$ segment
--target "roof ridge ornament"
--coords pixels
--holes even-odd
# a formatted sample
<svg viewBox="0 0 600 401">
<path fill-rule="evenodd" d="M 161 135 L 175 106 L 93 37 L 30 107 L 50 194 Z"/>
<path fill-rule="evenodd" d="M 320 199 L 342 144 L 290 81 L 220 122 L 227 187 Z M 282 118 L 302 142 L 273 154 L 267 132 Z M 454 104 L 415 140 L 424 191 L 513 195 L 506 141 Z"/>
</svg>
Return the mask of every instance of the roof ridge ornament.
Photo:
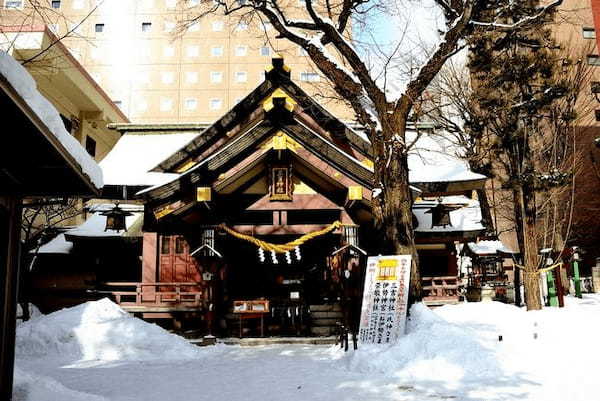
<svg viewBox="0 0 600 401">
<path fill-rule="evenodd" d="M 272 83 L 276 83 L 280 82 L 282 76 L 288 79 L 291 79 L 291 68 L 285 64 L 283 56 L 277 53 L 271 60 L 271 65 L 266 67 L 265 72 L 265 79 L 271 81 Z"/>
</svg>

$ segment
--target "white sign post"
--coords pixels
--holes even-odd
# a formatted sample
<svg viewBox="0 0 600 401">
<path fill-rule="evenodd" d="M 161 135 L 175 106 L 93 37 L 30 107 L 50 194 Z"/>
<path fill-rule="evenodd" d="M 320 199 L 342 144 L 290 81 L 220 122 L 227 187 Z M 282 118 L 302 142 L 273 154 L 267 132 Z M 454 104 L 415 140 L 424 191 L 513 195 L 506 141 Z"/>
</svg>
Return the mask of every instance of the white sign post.
<svg viewBox="0 0 600 401">
<path fill-rule="evenodd" d="M 411 255 L 393 255 L 391 256 L 377 256 L 368 258 L 360 320 L 359 339 L 361 343 L 369 344 L 386 344 L 393 343 L 405 333 L 411 264 Z"/>
</svg>

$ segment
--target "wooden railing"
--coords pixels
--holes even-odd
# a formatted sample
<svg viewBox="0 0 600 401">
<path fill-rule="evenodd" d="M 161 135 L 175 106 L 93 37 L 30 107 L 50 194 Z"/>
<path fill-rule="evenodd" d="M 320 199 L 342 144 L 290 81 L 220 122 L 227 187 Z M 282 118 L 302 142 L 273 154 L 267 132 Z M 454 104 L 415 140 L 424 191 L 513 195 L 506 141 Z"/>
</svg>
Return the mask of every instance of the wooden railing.
<svg viewBox="0 0 600 401">
<path fill-rule="evenodd" d="M 139 306 L 146 307 L 178 307 L 182 306 L 192 308 L 196 307 L 200 309 L 203 305 L 202 291 L 196 289 L 201 284 L 193 282 L 151 282 L 147 283 L 135 282 L 106 282 L 101 285 L 102 290 L 95 291 L 98 293 L 111 295 L 114 299 L 116 303 L 123 307 L 135 307 Z"/>
<path fill-rule="evenodd" d="M 449 300 L 458 299 L 459 295 L 459 289 L 460 287 L 458 278 L 455 276 L 441 276 L 437 277 L 422 277 L 422 288 L 423 298 L 426 300 Z"/>
</svg>

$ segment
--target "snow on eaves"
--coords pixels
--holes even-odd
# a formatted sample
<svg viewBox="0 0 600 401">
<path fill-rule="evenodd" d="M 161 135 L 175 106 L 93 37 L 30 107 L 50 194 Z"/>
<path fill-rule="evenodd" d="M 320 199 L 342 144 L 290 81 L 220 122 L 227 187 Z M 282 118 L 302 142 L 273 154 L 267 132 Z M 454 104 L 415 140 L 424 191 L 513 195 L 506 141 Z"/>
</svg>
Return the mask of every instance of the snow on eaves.
<svg viewBox="0 0 600 401">
<path fill-rule="evenodd" d="M 515 253 L 511 249 L 505 246 L 501 241 L 497 240 L 483 240 L 478 242 L 472 242 L 468 243 L 469 249 L 475 254 L 480 255 L 484 255 L 495 254 L 499 252 L 510 254 Z"/>
<path fill-rule="evenodd" d="M 434 207 L 440 202 L 436 201 L 416 201 L 413 205 L 412 211 L 418 222 L 418 226 L 415 228 L 415 232 L 451 232 L 480 231 L 485 229 L 481 222 L 482 218 L 480 206 L 478 201 L 462 196 L 441 197 L 441 203 L 444 204 L 463 205 L 458 209 L 449 212 L 451 225 L 446 227 L 438 226 L 432 226 L 432 214 L 427 212 Z"/>
<path fill-rule="evenodd" d="M 103 178 L 101 169 L 95 161 L 74 137 L 66 131 L 64 124 L 56 108 L 38 91 L 36 82 L 25 68 L 11 56 L 5 52 L 0 50 L 0 73 L 8 82 L 49 130 L 56 138 L 79 165 L 83 173 L 88 177 L 95 187 L 99 189 L 103 187 Z"/>
<path fill-rule="evenodd" d="M 153 168 L 197 137 L 199 133 L 180 133 L 142 134 L 125 133 L 109 153 L 100 163 L 103 172 L 106 185 L 153 186 L 165 184 L 176 178 L 178 174 L 151 172 Z"/>
<path fill-rule="evenodd" d="M 128 232 L 124 231 L 105 230 L 106 220 L 106 216 L 99 214 L 114 207 L 114 204 L 101 204 L 93 206 L 90 210 L 91 214 L 85 222 L 78 226 L 67 230 L 39 248 L 37 254 L 70 254 L 73 248 L 73 243 L 67 240 L 65 235 L 81 237 L 119 237 L 123 236 Z M 119 207 L 124 210 L 132 212 L 132 216 L 126 216 L 126 224 L 127 230 L 130 230 L 138 220 L 143 218 L 143 206 L 137 205 L 120 204 Z"/>
<path fill-rule="evenodd" d="M 410 149 L 408 157 L 409 173 L 409 181 L 413 183 L 440 182 L 450 182 L 467 181 L 486 180 L 486 176 L 471 171 L 466 161 L 459 158 L 460 149 L 437 135 L 434 137 L 424 133 L 418 139 L 415 145 Z M 410 144 L 409 134 L 407 131 L 407 139 Z M 416 135 L 416 132 L 411 132 L 410 136 Z"/>
</svg>

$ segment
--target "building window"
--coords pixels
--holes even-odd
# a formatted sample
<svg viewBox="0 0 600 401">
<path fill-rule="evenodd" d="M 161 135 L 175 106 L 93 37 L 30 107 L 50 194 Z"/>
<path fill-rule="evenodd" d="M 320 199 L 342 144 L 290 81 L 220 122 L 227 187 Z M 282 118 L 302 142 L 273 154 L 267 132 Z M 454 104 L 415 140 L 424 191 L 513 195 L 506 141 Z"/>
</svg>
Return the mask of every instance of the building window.
<svg viewBox="0 0 600 401">
<path fill-rule="evenodd" d="M 200 24 L 197 22 L 193 22 L 187 27 L 187 31 L 190 32 L 195 32 L 199 31 L 200 27 Z"/>
<path fill-rule="evenodd" d="M 242 57 L 247 55 L 247 46 L 236 46 L 235 51 L 235 56 Z"/>
<path fill-rule="evenodd" d="M 267 47 L 265 46 L 260 48 L 260 55 L 263 56 L 269 56 L 271 55 L 271 51 L 270 47 Z"/>
<path fill-rule="evenodd" d="M 198 73 L 194 71 L 190 71 L 186 72 L 186 82 L 192 84 L 194 84 L 198 82 Z"/>
<path fill-rule="evenodd" d="M 188 46 L 186 49 L 187 58 L 188 57 L 198 57 L 199 55 L 199 46 L 192 45 L 194 46 Z"/>
<path fill-rule="evenodd" d="M 175 27 L 175 23 L 171 21 L 165 21 L 164 24 L 164 31 L 167 32 L 171 32 L 173 31 Z"/>
<path fill-rule="evenodd" d="M 170 46 L 167 46 L 163 48 L 163 56 L 166 57 L 173 57 L 174 55 L 175 50 L 174 47 Z"/>
<path fill-rule="evenodd" d="M 169 111 L 173 108 L 172 107 L 173 102 L 171 98 L 161 98 L 160 103 L 160 111 Z"/>
<path fill-rule="evenodd" d="M 99 23 L 95 24 L 95 31 L 96 33 L 100 33 L 104 32 L 105 25 L 102 23 Z"/>
<path fill-rule="evenodd" d="M 596 38 L 595 29 L 593 28 L 587 27 L 583 27 L 582 30 L 583 38 L 588 39 L 594 39 Z"/>
<path fill-rule="evenodd" d="M 301 81 L 310 82 L 318 82 L 320 78 L 318 74 L 319 73 L 311 72 L 301 72 L 300 75 L 300 79 Z"/>
<path fill-rule="evenodd" d="M 223 30 L 224 24 L 222 21 L 213 21 L 212 24 L 212 30 L 216 32 L 221 31 Z"/>
<path fill-rule="evenodd" d="M 85 147 L 86 151 L 93 157 L 95 157 L 96 153 L 96 141 L 92 138 L 90 136 L 86 136 Z"/>
<path fill-rule="evenodd" d="M 301 56 L 308 56 L 308 53 L 304 48 L 300 47 L 298 49 L 298 55 Z"/>
<path fill-rule="evenodd" d="M 213 46 L 211 49 L 211 56 L 215 57 L 219 57 L 223 56 L 223 47 L 221 46 Z"/>
<path fill-rule="evenodd" d="M 174 73 L 172 72 L 162 72 L 161 75 L 161 80 L 163 84 L 173 84 L 174 82 Z"/>
<path fill-rule="evenodd" d="M 210 73 L 211 84 L 212 83 L 221 83 L 222 81 L 223 76 L 222 72 L 216 72 L 214 71 Z"/>
<path fill-rule="evenodd" d="M 183 237 L 179 237 L 179 236 L 175 238 L 175 253 L 178 254 L 183 254 L 184 252 L 184 247 L 185 242 Z"/>
<path fill-rule="evenodd" d="M 92 47 L 90 51 L 90 55 L 92 59 L 96 60 L 100 59 L 100 49 L 96 47 Z"/>
<path fill-rule="evenodd" d="M 189 98 L 185 100 L 185 106 L 186 110 L 195 110 L 197 107 L 197 99 L 193 98 Z"/>
<path fill-rule="evenodd" d="M 262 25 L 264 31 L 268 31 L 272 29 L 272 24 L 269 22 L 263 22 Z"/>
<path fill-rule="evenodd" d="M 243 6 L 247 4 L 247 0 L 237 0 L 237 1 L 239 5 L 239 6 Z"/>
<path fill-rule="evenodd" d="M 83 25 L 79 23 L 70 23 L 69 26 L 69 30 L 75 34 L 81 36 L 83 31 Z"/>
<path fill-rule="evenodd" d="M 171 238 L 167 236 L 162 236 L 161 239 L 161 254 L 169 254 L 170 252 L 170 243 Z"/>
<path fill-rule="evenodd" d="M 176 8 L 176 6 L 177 0 L 165 0 L 165 5 L 167 9 L 172 9 Z"/>
<path fill-rule="evenodd" d="M 5 0 L 4 3 L 4 8 L 7 9 L 22 9 L 23 7 L 23 0 Z"/>
<path fill-rule="evenodd" d="M 222 105 L 222 100 L 217 98 L 213 98 L 215 99 L 211 99 L 209 103 L 209 106 L 211 110 L 217 110 L 221 109 Z"/>
<path fill-rule="evenodd" d="M 236 32 L 243 31 L 247 30 L 248 28 L 248 24 L 244 22 L 239 22 L 236 27 L 235 30 Z"/>
<path fill-rule="evenodd" d="M 59 9 L 61 6 L 61 1 L 59 0 L 52 0 L 51 5 L 52 8 L 55 9 Z"/>
<path fill-rule="evenodd" d="M 101 74 L 98 72 L 92 72 L 91 75 L 93 79 L 94 79 L 96 83 L 101 83 Z"/>
<path fill-rule="evenodd" d="M 238 97 L 234 99 L 235 104 L 236 104 L 240 103 L 243 99 L 242 97 Z"/>
<path fill-rule="evenodd" d="M 139 84 L 145 85 L 150 83 L 150 75 L 149 71 L 141 71 L 136 74 L 136 78 Z"/>
<path fill-rule="evenodd" d="M 261 71 L 259 74 L 260 78 L 260 81 L 265 81 L 266 79 L 266 71 Z"/>
<path fill-rule="evenodd" d="M 139 98 L 136 102 L 136 109 L 141 112 L 146 111 L 148 107 L 148 104 L 146 100 L 142 98 Z"/>
<path fill-rule="evenodd" d="M 243 71 L 239 71 L 235 73 L 235 78 L 236 82 L 240 83 L 244 83 L 247 82 L 247 72 Z"/>
<path fill-rule="evenodd" d="M 84 7 L 84 1 L 82 0 L 73 0 L 72 7 L 74 9 L 83 9 Z"/>
<path fill-rule="evenodd" d="M 194 7 L 198 5 L 199 3 L 199 1 L 197 0 L 187 0 L 188 7 Z"/>
<path fill-rule="evenodd" d="M 152 23 L 150 22 L 143 22 L 141 28 L 142 32 L 149 32 L 151 31 Z"/>
<path fill-rule="evenodd" d="M 589 65 L 596 66 L 600 66 L 600 56 L 596 55 L 588 55 L 587 58 L 587 62 Z"/>
<path fill-rule="evenodd" d="M 58 35 L 59 31 L 59 24 L 49 24 L 48 27 L 53 34 Z"/>
<path fill-rule="evenodd" d="M 120 109 L 122 109 L 123 104 L 121 100 L 114 100 L 113 103 Z"/>
</svg>

